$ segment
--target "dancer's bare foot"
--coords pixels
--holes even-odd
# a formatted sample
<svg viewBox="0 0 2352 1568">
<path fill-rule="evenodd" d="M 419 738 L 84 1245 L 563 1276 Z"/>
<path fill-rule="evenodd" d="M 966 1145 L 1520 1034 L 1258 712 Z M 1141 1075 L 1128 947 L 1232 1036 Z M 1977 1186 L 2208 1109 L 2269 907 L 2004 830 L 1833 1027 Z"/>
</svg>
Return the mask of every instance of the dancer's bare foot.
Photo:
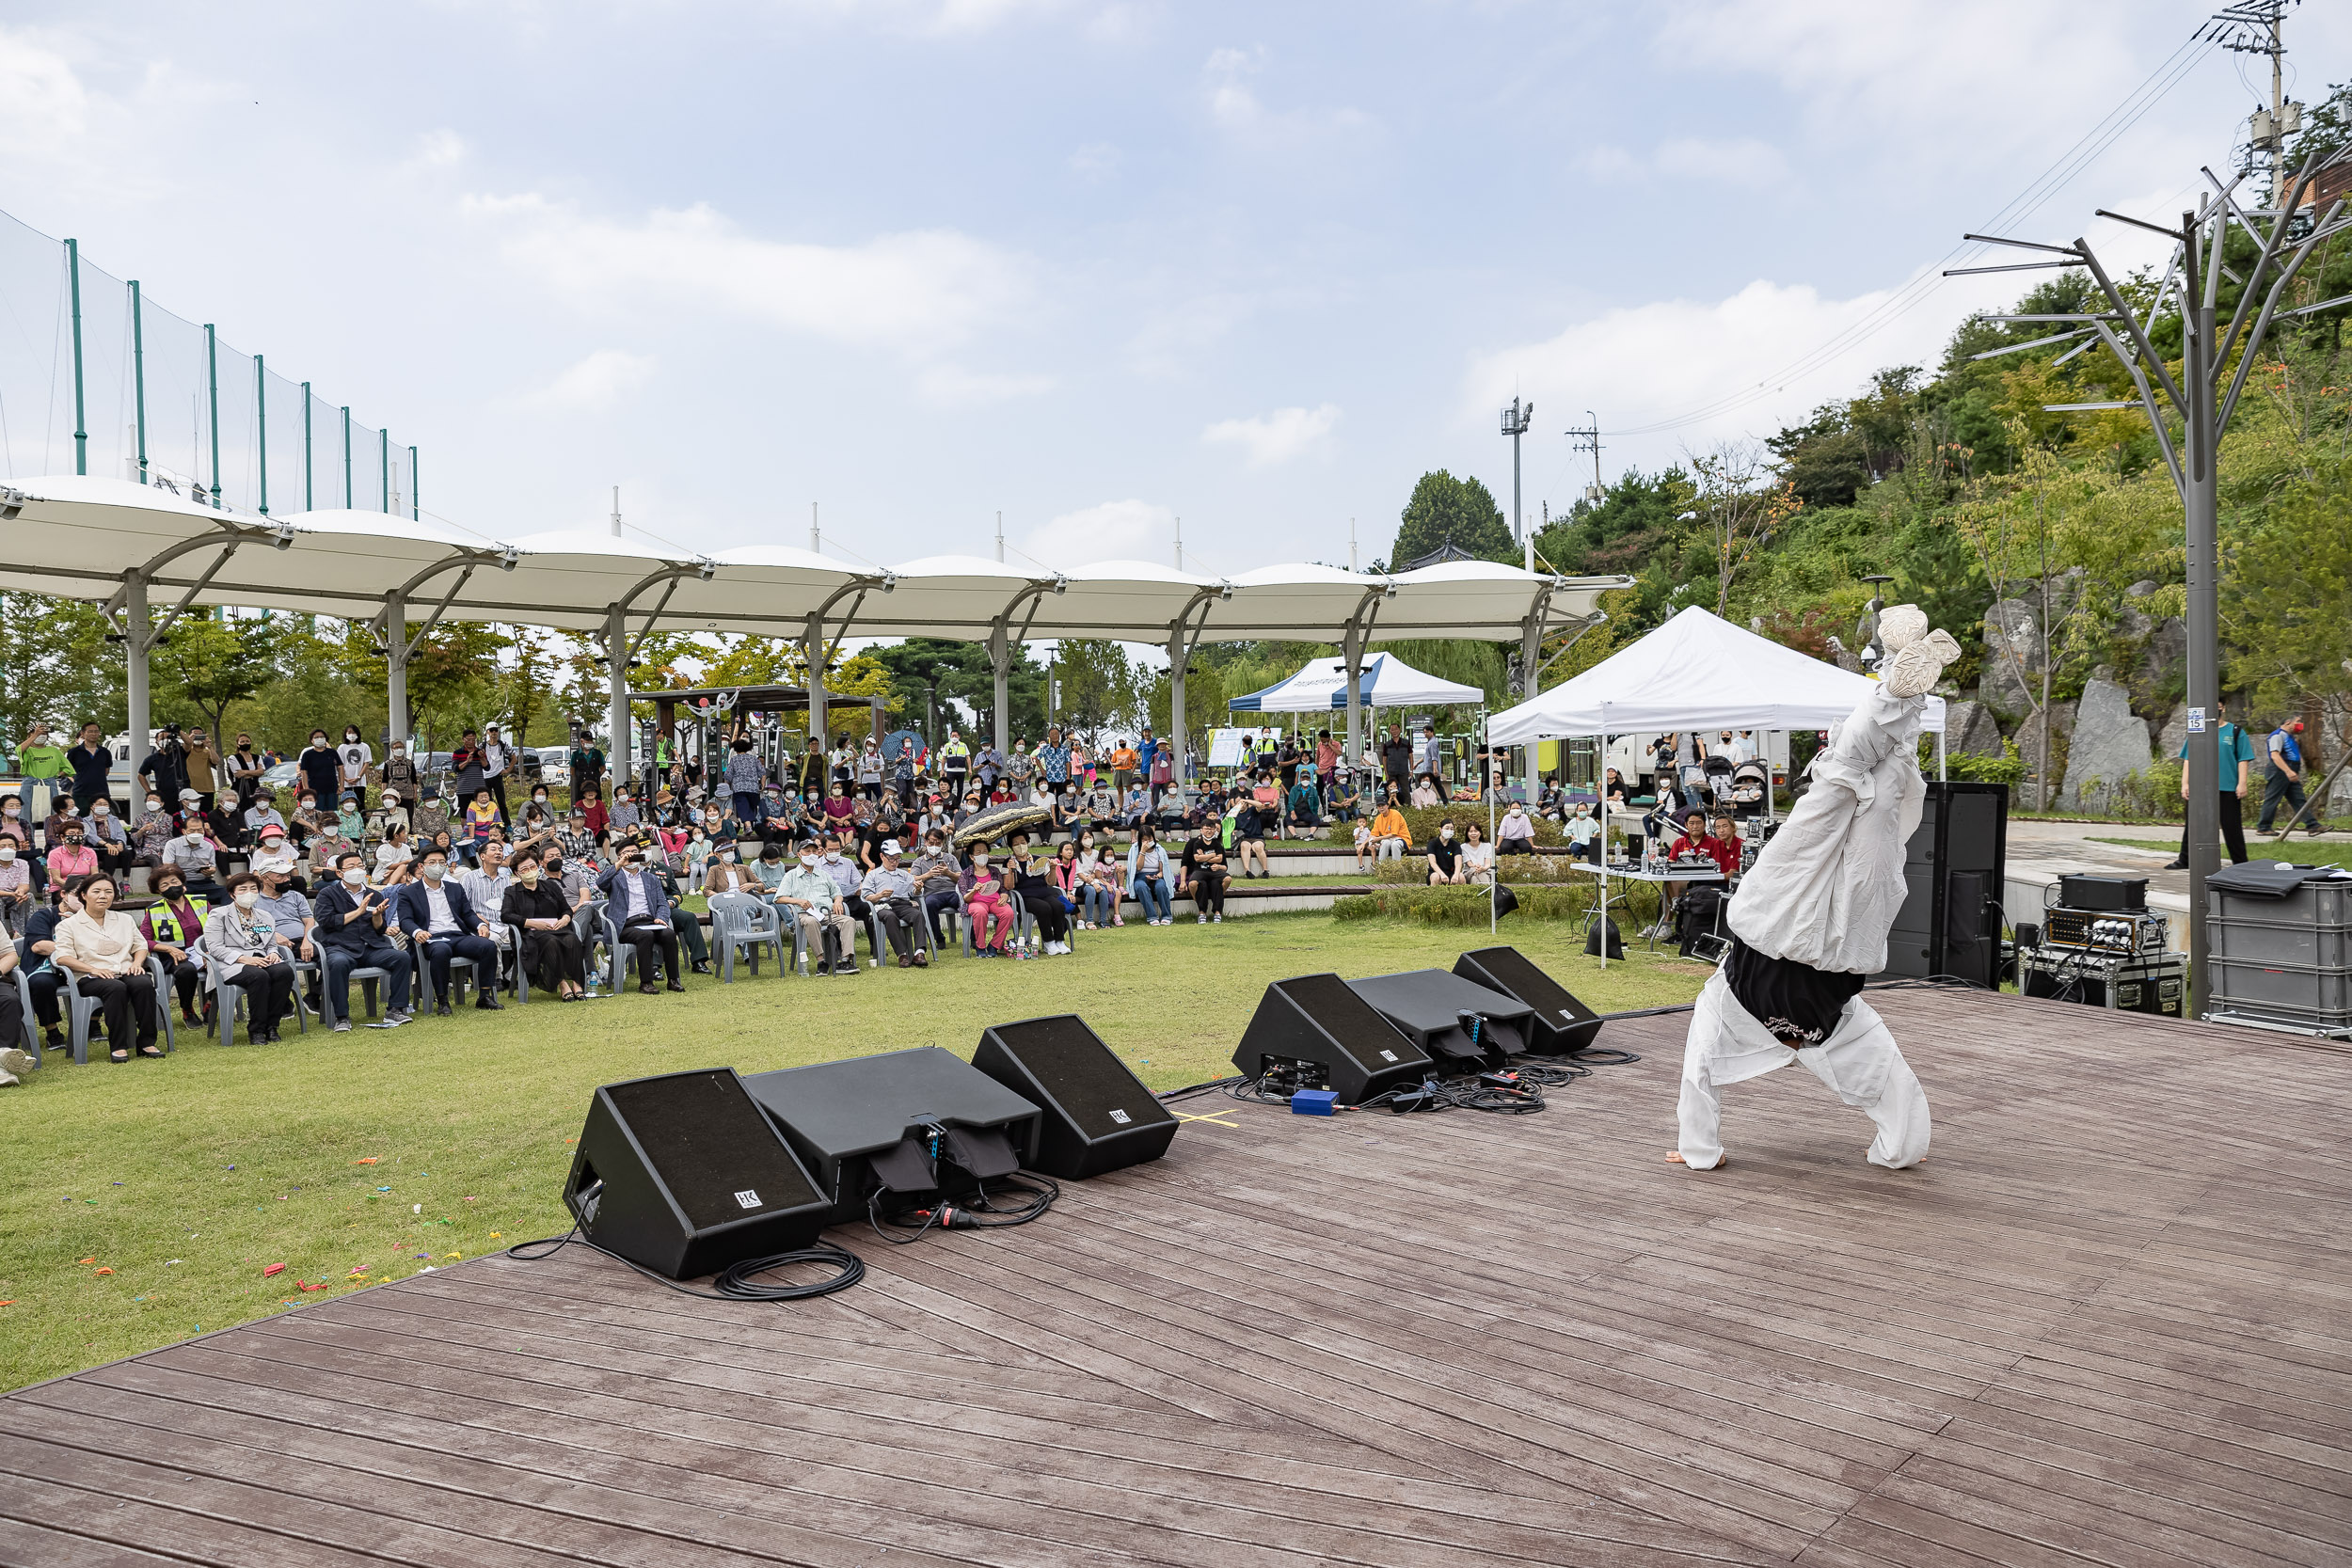
<svg viewBox="0 0 2352 1568">
<path fill-rule="evenodd" d="M 1688 1163 L 1678 1150 L 1672 1150 L 1666 1157 L 1669 1162 L 1688 1166 Z M 1720 1155 L 1715 1166 L 1706 1167 L 1706 1171 L 1721 1170 L 1728 1166 L 1728 1154 Z M 1699 1167 L 1690 1167 L 1695 1170 Z"/>
</svg>

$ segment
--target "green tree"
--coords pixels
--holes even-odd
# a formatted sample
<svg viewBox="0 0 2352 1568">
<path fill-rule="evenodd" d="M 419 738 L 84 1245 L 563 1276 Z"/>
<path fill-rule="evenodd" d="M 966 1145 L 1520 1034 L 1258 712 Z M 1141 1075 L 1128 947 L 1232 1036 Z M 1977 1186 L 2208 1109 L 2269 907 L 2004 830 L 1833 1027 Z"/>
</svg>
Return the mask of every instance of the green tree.
<svg viewBox="0 0 2352 1568">
<path fill-rule="evenodd" d="M 158 718 L 204 723 L 218 739 L 229 705 L 249 699 L 278 673 L 274 661 L 278 638 L 272 621 L 257 615 L 238 616 L 223 611 L 218 616 L 190 613 L 176 622 L 151 657 L 154 711 Z"/>
<path fill-rule="evenodd" d="M 122 644 L 107 641 L 108 626 L 95 605 L 29 594 L 0 593 L 0 734 L 13 750 L 33 720 L 47 721 L 60 736 L 72 736 L 84 721 L 96 720 L 110 736 L 126 723 Z"/>
<path fill-rule="evenodd" d="M 1442 469 L 1422 475 L 1403 512 L 1400 529 L 1389 557 L 1391 570 L 1404 570 L 1411 562 L 1452 546 L 1474 558 L 1509 562 L 1520 559 L 1505 518 L 1491 494 L 1476 478 L 1457 479 Z"/>
<path fill-rule="evenodd" d="M 1060 702 L 1057 714 L 1065 729 L 1082 735 L 1092 747 L 1124 734 L 1132 739 L 1142 702 L 1138 673 L 1122 644 L 1112 640 L 1076 639 L 1059 641 L 1052 670 L 1060 686 Z"/>
</svg>

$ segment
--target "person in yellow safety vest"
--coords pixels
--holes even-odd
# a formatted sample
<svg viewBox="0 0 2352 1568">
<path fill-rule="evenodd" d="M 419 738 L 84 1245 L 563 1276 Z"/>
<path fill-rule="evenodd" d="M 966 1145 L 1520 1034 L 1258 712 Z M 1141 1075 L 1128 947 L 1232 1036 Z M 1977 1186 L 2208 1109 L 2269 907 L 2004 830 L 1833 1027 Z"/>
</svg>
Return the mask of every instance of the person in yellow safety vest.
<svg viewBox="0 0 2352 1568">
<path fill-rule="evenodd" d="M 152 953 L 163 958 L 171 971 L 183 1019 L 193 1025 L 199 1023 L 195 1007 L 202 981 L 202 968 L 197 955 L 203 927 L 203 908 L 187 895 L 184 877 L 177 868 L 167 866 L 154 873 L 152 890 L 158 900 L 143 916 L 144 934 Z"/>
<path fill-rule="evenodd" d="M 971 763 L 971 750 L 952 725 L 947 732 L 947 739 L 937 749 L 942 780 L 947 786 L 951 798 L 960 795 L 970 776 Z"/>
</svg>

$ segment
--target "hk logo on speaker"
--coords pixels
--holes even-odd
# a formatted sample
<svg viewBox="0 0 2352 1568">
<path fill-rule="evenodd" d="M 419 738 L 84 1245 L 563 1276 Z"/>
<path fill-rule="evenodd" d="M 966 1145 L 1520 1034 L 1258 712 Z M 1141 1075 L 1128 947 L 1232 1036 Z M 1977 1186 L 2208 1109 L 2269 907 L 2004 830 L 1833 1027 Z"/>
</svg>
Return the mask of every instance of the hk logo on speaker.
<svg viewBox="0 0 2352 1568">
<path fill-rule="evenodd" d="M 1131 1118 L 1128 1113 L 1122 1109 L 1114 1109 L 1109 1112 L 1110 1118 L 1116 1123 L 1122 1125 L 1130 1124 Z"/>
<path fill-rule="evenodd" d="M 746 1210 L 755 1209 L 761 1206 L 761 1200 L 755 1190 L 744 1190 L 737 1192 L 734 1196 L 739 1206 Z"/>
</svg>

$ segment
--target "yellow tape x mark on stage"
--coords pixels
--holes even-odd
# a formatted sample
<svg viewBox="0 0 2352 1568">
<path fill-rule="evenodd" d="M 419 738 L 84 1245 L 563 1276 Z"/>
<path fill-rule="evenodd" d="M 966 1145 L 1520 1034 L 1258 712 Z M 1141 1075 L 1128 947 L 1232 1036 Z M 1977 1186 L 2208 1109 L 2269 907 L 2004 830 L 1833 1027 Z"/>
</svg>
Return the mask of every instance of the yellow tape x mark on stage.
<svg viewBox="0 0 2352 1568">
<path fill-rule="evenodd" d="M 1232 1113 L 1217 1111 L 1201 1114 L 1174 1113 L 1181 1122 L 1207 1122 L 1233 1130 L 1241 1130 L 1239 1123 L 1226 1119 Z"/>
</svg>

